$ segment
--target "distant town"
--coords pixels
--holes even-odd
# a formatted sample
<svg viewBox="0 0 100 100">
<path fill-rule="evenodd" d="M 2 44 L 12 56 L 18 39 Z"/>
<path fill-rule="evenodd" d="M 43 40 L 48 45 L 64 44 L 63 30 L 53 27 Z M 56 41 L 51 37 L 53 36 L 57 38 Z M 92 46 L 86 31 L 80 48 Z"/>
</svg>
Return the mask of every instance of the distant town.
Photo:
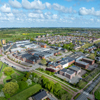
<svg viewBox="0 0 100 100">
<path fill-rule="evenodd" d="M 100 29 L 71 28 L 28 28 L 19 29 L 15 28 L 17 29 L 0 29 L 0 37 L 1 41 L 0 42 L 0 100 L 99 100 L 100 98 Z"/>
</svg>

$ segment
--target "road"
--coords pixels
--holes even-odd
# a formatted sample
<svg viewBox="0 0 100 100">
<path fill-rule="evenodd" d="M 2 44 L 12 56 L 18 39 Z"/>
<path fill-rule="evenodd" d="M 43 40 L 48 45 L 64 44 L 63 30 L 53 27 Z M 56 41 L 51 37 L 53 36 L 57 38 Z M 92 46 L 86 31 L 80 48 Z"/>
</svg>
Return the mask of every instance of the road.
<svg viewBox="0 0 100 100">
<path fill-rule="evenodd" d="M 87 89 L 83 92 L 82 93 L 76 100 L 88 100 L 87 97 L 91 94 L 89 94 L 95 87 L 100 81 L 100 74 L 99 77 L 98 77 L 92 82 L 91 83 Z"/>
</svg>

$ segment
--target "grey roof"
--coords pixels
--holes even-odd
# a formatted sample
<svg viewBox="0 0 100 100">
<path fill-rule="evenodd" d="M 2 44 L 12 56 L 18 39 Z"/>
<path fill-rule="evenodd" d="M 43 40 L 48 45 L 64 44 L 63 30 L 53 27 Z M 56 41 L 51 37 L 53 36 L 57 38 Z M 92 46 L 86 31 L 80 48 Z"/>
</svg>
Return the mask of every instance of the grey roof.
<svg viewBox="0 0 100 100">
<path fill-rule="evenodd" d="M 95 61 L 94 60 L 87 58 L 83 58 L 83 59 L 91 61 Z"/>
<path fill-rule="evenodd" d="M 5 46 L 3 46 L 4 51 L 5 51 L 11 46 L 9 45 Z"/>
<path fill-rule="evenodd" d="M 70 57 L 66 57 L 64 58 L 63 58 L 59 61 L 64 62 L 70 62 L 76 59 Z"/>
<path fill-rule="evenodd" d="M 88 63 L 81 61 L 76 61 L 76 62 L 84 65 L 88 65 L 90 63 Z"/>
<path fill-rule="evenodd" d="M 57 66 L 61 64 L 57 63 L 54 62 L 49 64 L 56 67 Z"/>
<path fill-rule="evenodd" d="M 75 74 L 75 72 L 69 69 L 65 69 L 65 68 L 60 71 L 62 71 L 67 74 L 72 75 L 74 72 Z"/>
<path fill-rule="evenodd" d="M 38 93 L 34 96 L 33 95 L 33 99 L 38 100 L 43 100 L 41 99 L 47 96 L 47 94 L 45 90 L 44 90 Z"/>
<path fill-rule="evenodd" d="M 27 58 L 32 57 L 32 55 L 27 53 L 26 54 L 22 54 L 22 58 Z"/>
<path fill-rule="evenodd" d="M 64 61 L 59 64 L 64 65 L 67 63 L 67 62 Z"/>
<path fill-rule="evenodd" d="M 81 68 L 76 66 L 72 66 L 68 68 L 75 71 L 77 71 L 81 70 Z"/>
</svg>

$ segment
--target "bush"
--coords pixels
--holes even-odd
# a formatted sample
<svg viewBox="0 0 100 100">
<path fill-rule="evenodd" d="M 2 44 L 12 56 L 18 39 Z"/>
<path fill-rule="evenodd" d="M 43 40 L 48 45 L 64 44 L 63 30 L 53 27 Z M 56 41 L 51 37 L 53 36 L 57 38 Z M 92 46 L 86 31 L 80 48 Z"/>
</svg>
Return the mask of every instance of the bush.
<svg viewBox="0 0 100 100">
<path fill-rule="evenodd" d="M 12 73 L 14 74 L 11 74 L 11 78 L 14 79 L 18 78 L 17 77 L 16 73 Z"/>
<path fill-rule="evenodd" d="M 29 85 L 24 81 L 20 81 L 19 83 L 18 81 L 19 87 L 19 89 L 23 90 L 24 89 Z"/>
<path fill-rule="evenodd" d="M 12 74 L 13 72 L 14 74 L 14 72 L 13 68 L 9 67 L 7 67 L 3 70 L 6 76 L 7 74 L 8 76 Z"/>
<path fill-rule="evenodd" d="M 25 77 L 23 77 L 23 81 L 27 81 L 27 78 Z"/>
</svg>

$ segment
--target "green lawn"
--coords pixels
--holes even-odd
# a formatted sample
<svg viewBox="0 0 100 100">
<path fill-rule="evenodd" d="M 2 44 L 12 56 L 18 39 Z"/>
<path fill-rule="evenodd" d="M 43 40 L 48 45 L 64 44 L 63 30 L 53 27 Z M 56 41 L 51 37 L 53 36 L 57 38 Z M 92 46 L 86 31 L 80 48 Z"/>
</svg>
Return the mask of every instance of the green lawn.
<svg viewBox="0 0 100 100">
<path fill-rule="evenodd" d="M 33 86 L 27 89 L 26 89 L 23 91 L 17 94 L 10 98 L 10 100 L 27 100 L 27 98 L 36 93 L 41 89 L 42 89 L 41 85 L 37 84 Z"/>
<path fill-rule="evenodd" d="M 0 69 L 3 63 L 3 66 L 0 72 L 0 79 L 2 75 L 2 73 L 4 68 L 8 66 L 0 61 Z"/>
<path fill-rule="evenodd" d="M 94 94 L 96 99 L 99 100 L 100 100 L 100 85 L 97 90 L 96 90 Z"/>
<path fill-rule="evenodd" d="M 3 81 L 4 85 L 6 82 L 6 80 L 11 79 L 10 75 L 9 77 L 8 75 Z"/>
</svg>

